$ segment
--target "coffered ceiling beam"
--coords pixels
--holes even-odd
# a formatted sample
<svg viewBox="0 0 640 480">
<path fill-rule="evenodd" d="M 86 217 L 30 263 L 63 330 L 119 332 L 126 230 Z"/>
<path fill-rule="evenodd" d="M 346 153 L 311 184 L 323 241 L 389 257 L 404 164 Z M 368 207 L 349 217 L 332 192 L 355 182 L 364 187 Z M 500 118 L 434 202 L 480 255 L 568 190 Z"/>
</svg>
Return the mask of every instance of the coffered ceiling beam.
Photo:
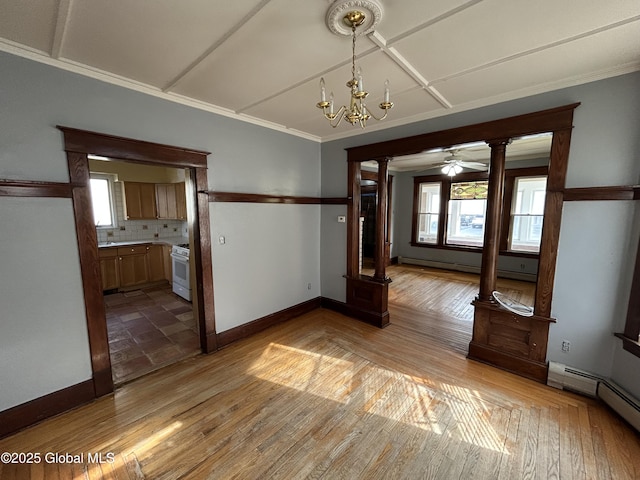
<svg viewBox="0 0 640 480">
<path fill-rule="evenodd" d="M 215 42 L 196 59 L 165 85 L 161 90 L 166 93 L 170 91 L 184 78 L 206 60 L 210 56 L 233 35 L 238 31 L 265 7 L 271 0 L 263 0 L 258 4 L 245 16 L 219 39 Z"/>
<path fill-rule="evenodd" d="M 60 57 L 62 47 L 70 15 L 73 0 L 60 0 L 58 4 L 56 23 L 52 40 L 51 50 L 50 54 L 52 58 L 57 59 Z"/>
</svg>

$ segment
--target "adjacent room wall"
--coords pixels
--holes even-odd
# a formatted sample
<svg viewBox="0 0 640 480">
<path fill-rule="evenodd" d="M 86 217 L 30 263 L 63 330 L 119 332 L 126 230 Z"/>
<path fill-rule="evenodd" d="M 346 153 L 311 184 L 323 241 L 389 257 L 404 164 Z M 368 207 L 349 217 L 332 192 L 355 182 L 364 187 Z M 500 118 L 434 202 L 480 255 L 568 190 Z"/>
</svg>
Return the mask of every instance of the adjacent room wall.
<svg viewBox="0 0 640 480">
<path fill-rule="evenodd" d="M 320 145 L 315 142 L 160 99 L 0 52 L 0 178 L 62 182 L 69 180 L 61 132 L 54 128 L 59 125 L 212 152 L 208 159 L 210 190 L 302 196 L 318 196 L 320 191 Z M 26 226 L 12 233 L 3 228 L 0 237 L 1 256 L 13 262 L 3 273 L 0 298 L 0 411 L 91 378 L 88 343 L 72 205 L 70 200 L 0 198 L 0 223 Z M 211 218 L 215 288 L 224 293 L 215 295 L 218 331 L 240 325 L 320 295 L 319 233 L 321 209 L 317 206 L 213 204 Z M 226 235 L 225 246 L 215 243 L 220 235 Z M 48 209 L 34 208 L 43 203 Z"/>
<path fill-rule="evenodd" d="M 559 321 L 551 326 L 548 359 L 617 379 L 623 387 L 638 393 L 640 378 L 640 370 L 640 359 L 622 351 L 619 340 L 612 333 L 622 329 L 629 294 L 632 272 L 625 266 L 634 259 L 638 240 L 638 231 L 631 228 L 637 215 L 631 202 L 567 202 L 564 209 L 552 310 L 552 315 Z M 583 187 L 638 184 L 640 177 L 640 135 L 640 73 L 634 73 L 465 112 L 457 112 L 447 116 L 322 144 L 322 195 L 343 196 L 347 192 L 346 158 L 345 148 L 483 122 L 579 102 L 580 106 L 576 108 L 566 187 Z M 336 245 L 333 249 L 323 248 L 321 254 L 323 295 L 344 302 L 344 284 L 345 264 L 338 264 L 336 259 L 344 255 L 345 246 L 338 252 L 339 245 L 344 245 L 342 229 L 326 228 L 323 222 L 322 245 Z M 398 229 L 409 228 L 406 223 L 397 225 L 396 234 L 402 249 L 407 236 L 402 240 Z M 560 351 L 563 338 L 571 341 L 571 352 Z M 440 252 L 440 256 L 446 261 L 448 252 Z"/>
</svg>

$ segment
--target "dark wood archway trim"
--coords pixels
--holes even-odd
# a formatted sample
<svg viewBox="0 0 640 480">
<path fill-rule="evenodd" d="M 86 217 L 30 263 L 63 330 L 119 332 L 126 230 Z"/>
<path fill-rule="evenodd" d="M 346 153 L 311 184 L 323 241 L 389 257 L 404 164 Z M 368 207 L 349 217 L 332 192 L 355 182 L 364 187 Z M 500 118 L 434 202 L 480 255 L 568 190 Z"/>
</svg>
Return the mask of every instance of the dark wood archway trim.
<svg viewBox="0 0 640 480">
<path fill-rule="evenodd" d="M 131 139 L 61 126 L 56 127 L 64 133 L 65 151 L 98 155 L 106 157 L 136 162 L 182 168 L 206 168 L 209 152 Z"/>
<path fill-rule="evenodd" d="M 359 285 L 358 298 L 349 294 L 355 291 L 352 284 L 361 280 L 358 275 L 358 198 L 360 190 L 360 166 L 362 162 L 418 153 L 434 148 L 449 147 L 470 142 L 483 141 L 490 144 L 532 134 L 552 132 L 553 136 L 549 165 L 545 214 L 539 258 L 538 277 L 534 309 L 535 315 L 525 326 L 529 333 L 523 345 L 514 346 L 509 344 L 509 332 L 499 331 L 501 325 L 511 325 L 511 319 L 504 316 L 503 311 L 489 302 L 476 302 L 473 339 L 470 345 L 469 357 L 504 368 L 511 366 L 511 370 L 539 381 L 546 381 L 546 355 L 548 336 L 548 324 L 556 321 L 550 317 L 563 200 L 574 111 L 580 103 L 567 105 L 517 116 L 435 132 L 350 148 L 347 149 L 349 197 L 353 199 L 348 211 L 347 258 L 347 302 L 350 307 L 363 309 L 370 305 L 386 305 L 387 289 L 366 289 Z M 491 240 L 497 244 L 500 233 L 498 228 Z M 491 275 L 491 269 L 483 265 L 483 269 Z M 494 254 L 491 261 L 496 262 L 498 256 Z M 496 338 L 505 344 L 496 345 Z"/>
<path fill-rule="evenodd" d="M 477 141 L 483 141 L 556 131 L 572 127 L 573 112 L 580 102 L 568 105 L 522 115 L 487 122 L 387 141 L 355 147 L 347 148 L 349 162 L 361 162 L 381 158 L 420 153 L 428 149 L 449 146 Z"/>
<path fill-rule="evenodd" d="M 206 353 L 217 350 L 213 298 L 213 284 L 206 169 L 208 152 L 158 144 L 58 126 L 64 137 L 64 148 L 67 154 L 83 285 L 92 365 L 94 393 L 97 398 L 113 391 L 104 303 L 101 285 L 96 231 L 93 222 L 89 182 L 88 154 L 92 154 L 144 164 L 190 169 L 190 180 L 187 184 L 188 203 L 193 213 L 189 219 L 189 227 L 194 233 L 194 250 L 196 270 L 196 282 L 197 308 L 202 350 Z"/>
</svg>

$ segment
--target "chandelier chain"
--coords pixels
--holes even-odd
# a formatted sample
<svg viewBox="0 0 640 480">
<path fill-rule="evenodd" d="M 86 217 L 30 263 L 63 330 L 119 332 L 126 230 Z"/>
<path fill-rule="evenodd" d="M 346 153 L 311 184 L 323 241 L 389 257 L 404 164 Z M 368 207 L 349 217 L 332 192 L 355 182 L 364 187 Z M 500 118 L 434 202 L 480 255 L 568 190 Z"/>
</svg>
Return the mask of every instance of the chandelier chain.
<svg viewBox="0 0 640 480">
<path fill-rule="evenodd" d="M 356 25 L 352 23 L 352 78 L 354 79 L 356 78 L 355 74 L 356 48 Z"/>
</svg>

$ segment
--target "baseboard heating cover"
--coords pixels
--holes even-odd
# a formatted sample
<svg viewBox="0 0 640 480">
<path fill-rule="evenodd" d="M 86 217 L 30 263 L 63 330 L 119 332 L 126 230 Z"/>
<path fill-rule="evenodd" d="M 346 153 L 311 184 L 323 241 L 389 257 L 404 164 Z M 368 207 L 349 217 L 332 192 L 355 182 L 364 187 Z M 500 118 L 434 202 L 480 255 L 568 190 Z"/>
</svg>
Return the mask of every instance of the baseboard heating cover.
<svg viewBox="0 0 640 480">
<path fill-rule="evenodd" d="M 550 362 L 547 384 L 550 386 L 601 399 L 603 401 L 636 429 L 640 432 L 640 401 L 610 380 L 596 375 L 555 362 Z"/>
<path fill-rule="evenodd" d="M 399 256 L 398 261 L 399 264 L 405 264 L 429 267 L 434 268 L 478 274 L 480 273 L 480 267 L 461 264 L 411 258 Z M 532 282 L 536 283 L 536 275 L 513 271 L 499 270 L 498 275 L 499 277 Z"/>
</svg>

